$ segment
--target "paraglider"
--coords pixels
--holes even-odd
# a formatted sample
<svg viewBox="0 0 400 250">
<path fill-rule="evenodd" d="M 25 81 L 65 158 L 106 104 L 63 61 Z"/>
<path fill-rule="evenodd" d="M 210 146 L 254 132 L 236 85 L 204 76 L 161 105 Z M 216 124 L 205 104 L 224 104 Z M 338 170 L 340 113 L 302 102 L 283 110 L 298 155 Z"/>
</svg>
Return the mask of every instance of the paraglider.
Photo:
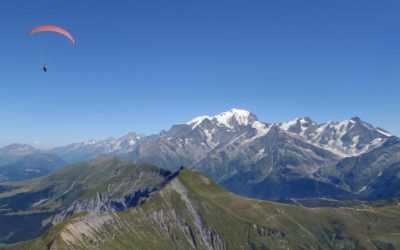
<svg viewBox="0 0 400 250">
<path fill-rule="evenodd" d="M 43 25 L 33 28 L 30 32 L 30 34 L 31 36 L 37 33 L 46 32 L 53 32 L 61 35 L 68 39 L 72 44 L 73 45 L 75 45 L 76 41 L 74 37 L 68 31 L 63 28 L 53 25 Z M 48 68 L 47 64 L 44 64 L 42 68 L 44 72 L 48 72 Z"/>
</svg>

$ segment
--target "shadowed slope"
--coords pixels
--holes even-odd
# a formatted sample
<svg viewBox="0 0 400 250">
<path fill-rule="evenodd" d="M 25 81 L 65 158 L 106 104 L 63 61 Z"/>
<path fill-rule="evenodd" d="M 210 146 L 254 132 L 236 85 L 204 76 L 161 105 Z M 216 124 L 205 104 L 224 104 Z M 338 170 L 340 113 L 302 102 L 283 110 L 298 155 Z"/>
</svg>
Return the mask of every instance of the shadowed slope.
<svg viewBox="0 0 400 250">
<path fill-rule="evenodd" d="M 35 240 L 16 246 L 12 249 L 144 249 L 395 249 L 400 247 L 400 208 L 396 205 L 389 205 L 385 207 L 373 207 L 369 206 L 346 208 L 316 208 L 312 209 L 243 198 L 227 192 L 199 173 L 183 170 L 161 190 L 153 193 L 147 201 L 140 205 L 121 212 L 91 212 L 77 215 L 52 228 L 48 233 Z"/>
<path fill-rule="evenodd" d="M 100 157 L 95 160 L 81 163 L 66 167 L 46 177 L 22 183 L 10 183 L 5 192 L 0 193 L 0 236 L 0 243 L 14 243 L 18 241 L 31 239 L 37 236 L 49 227 L 60 223 L 69 218 L 81 213 L 107 211 L 122 211 L 139 204 L 154 191 L 158 190 L 170 180 L 171 173 L 148 165 L 139 166 L 131 163 L 108 157 Z"/>
</svg>

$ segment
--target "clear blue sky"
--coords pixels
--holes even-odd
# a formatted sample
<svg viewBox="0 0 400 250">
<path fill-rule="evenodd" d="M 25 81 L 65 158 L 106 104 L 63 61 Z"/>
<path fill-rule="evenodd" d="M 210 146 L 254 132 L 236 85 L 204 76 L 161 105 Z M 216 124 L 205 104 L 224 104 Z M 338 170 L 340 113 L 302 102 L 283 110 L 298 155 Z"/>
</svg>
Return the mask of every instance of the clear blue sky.
<svg viewBox="0 0 400 250">
<path fill-rule="evenodd" d="M 157 132 L 175 123 L 184 122 L 197 115 L 218 113 L 233 107 L 244 108 L 254 112 L 261 120 L 272 122 L 287 120 L 299 116 L 309 116 L 319 121 L 344 119 L 355 115 L 400 135 L 400 1 L 339 0 L 335 1 L 303 0 L 268 1 L 264 0 L 174 0 L 64 1 L 50 0 L 18 1 L 4 0 L 0 6 L 1 39 L 0 54 L 0 145 L 15 142 L 31 143 L 38 141 L 44 145 L 56 145 L 87 139 L 121 135 L 131 130 L 147 134 Z M 70 30 L 77 39 L 77 47 L 73 47 L 61 36 L 50 34 L 39 34 L 33 37 L 26 35 L 32 27 L 48 23 L 57 24 Z M 49 63 L 49 72 L 45 74 L 41 70 L 41 63 Z"/>
</svg>

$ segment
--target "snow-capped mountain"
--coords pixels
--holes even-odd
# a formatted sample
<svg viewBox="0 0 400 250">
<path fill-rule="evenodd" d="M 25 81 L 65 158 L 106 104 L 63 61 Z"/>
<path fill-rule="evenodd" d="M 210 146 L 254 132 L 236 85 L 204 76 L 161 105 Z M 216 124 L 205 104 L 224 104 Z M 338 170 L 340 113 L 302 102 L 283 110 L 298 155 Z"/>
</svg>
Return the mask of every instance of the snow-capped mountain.
<svg viewBox="0 0 400 250">
<path fill-rule="evenodd" d="M 92 140 L 56 148 L 51 151 L 65 160 L 72 162 L 90 159 L 102 154 L 112 154 L 141 163 L 150 163 L 166 169 L 175 170 L 182 166 L 190 167 L 201 171 L 231 190 L 244 195 L 260 198 L 273 199 L 278 199 L 325 196 L 330 197 L 343 197 L 352 194 L 353 190 L 344 190 L 342 186 L 337 185 L 324 170 L 333 168 L 343 159 L 354 156 L 362 156 L 379 148 L 392 138 L 391 134 L 382 129 L 373 126 L 356 117 L 339 122 L 329 122 L 320 124 L 309 118 L 298 118 L 290 122 L 270 124 L 261 121 L 251 112 L 241 109 L 233 109 L 213 116 L 199 116 L 186 123 L 174 125 L 169 129 L 158 134 L 147 136 L 139 136 L 133 132 L 118 139 Z"/>
<path fill-rule="evenodd" d="M 203 116 L 197 117 L 187 123 L 192 128 L 190 129 L 200 131 L 204 135 L 206 140 L 211 147 L 215 147 L 221 144 L 228 142 L 233 137 L 240 135 L 247 138 L 248 140 L 263 136 L 268 133 L 270 126 L 269 124 L 258 121 L 256 116 L 248 111 L 241 109 L 232 109 L 214 116 Z M 249 133 L 245 137 L 244 132 Z"/>
<path fill-rule="evenodd" d="M 325 178 L 325 181 L 331 181 L 343 189 L 346 189 L 356 194 L 360 197 L 370 199 L 384 199 L 400 196 L 400 138 L 392 137 L 387 139 L 383 145 L 373 150 L 358 156 L 345 158 L 341 160 L 336 164 L 330 167 L 322 169 L 317 173 L 318 177 Z"/>
<path fill-rule="evenodd" d="M 173 170 L 183 165 L 191 167 L 204 173 L 233 190 L 239 193 L 251 196 L 253 192 L 251 188 L 256 188 L 267 183 L 272 183 L 276 186 L 285 183 L 290 186 L 293 179 L 304 178 L 312 178 L 312 174 L 322 167 L 327 167 L 339 161 L 340 157 L 322 148 L 309 143 L 298 136 L 287 132 L 276 125 L 272 125 L 259 121 L 255 115 L 247 111 L 238 109 L 233 109 L 214 116 L 200 116 L 184 124 L 175 125 L 170 129 L 159 134 L 145 138 L 138 143 L 134 151 L 129 154 L 132 160 L 150 163 Z M 279 198 L 291 194 L 291 191 L 284 191 L 276 192 L 270 197 L 271 189 L 267 195 L 261 194 L 256 196 L 263 198 Z M 249 190 L 245 191 L 244 187 L 248 186 Z M 305 194 L 309 191 L 304 189 Z"/>
<path fill-rule="evenodd" d="M 308 118 L 297 118 L 289 122 L 272 124 L 260 121 L 254 114 L 246 110 L 235 108 L 213 116 L 206 115 L 197 117 L 186 123 L 174 125 L 169 129 L 158 134 L 149 136 L 140 136 L 135 133 L 130 133 L 117 139 L 113 138 L 102 140 L 91 140 L 56 148 L 50 151 L 69 161 L 75 161 L 91 159 L 101 154 L 128 155 L 131 159 L 151 161 L 165 167 L 174 168 L 176 164 L 171 165 L 171 159 L 175 159 L 176 163 L 192 165 L 206 157 L 207 152 L 235 147 L 239 148 L 243 145 L 249 145 L 257 139 L 266 136 L 273 126 L 280 130 L 305 142 L 329 151 L 339 157 L 346 157 L 359 155 L 370 151 L 380 146 L 392 135 L 384 130 L 373 126 L 356 117 L 339 122 L 329 122 L 320 124 Z"/>
<path fill-rule="evenodd" d="M 195 167 L 211 176 L 219 182 L 224 181 L 247 172 L 251 172 L 255 174 L 250 182 L 257 182 L 262 180 L 269 176 L 281 174 L 283 172 L 309 176 L 320 168 L 335 162 L 340 158 L 338 156 L 326 150 L 308 143 L 295 136 L 289 134 L 282 130 L 278 126 L 272 125 L 265 135 L 254 137 L 250 140 L 243 140 L 237 139 L 224 145 L 219 146 L 209 152 L 207 156 L 195 164 Z"/>
<path fill-rule="evenodd" d="M 142 137 L 135 133 L 131 132 L 119 138 L 110 138 L 102 140 L 90 140 L 79 143 L 70 144 L 65 146 L 55 148 L 51 150 L 51 152 L 57 154 L 65 160 L 69 162 L 74 162 L 78 161 L 91 159 L 95 158 L 99 155 L 106 154 L 121 154 L 133 151 L 134 148 L 137 143 Z"/>
<path fill-rule="evenodd" d="M 354 156 L 365 153 L 383 144 L 388 138 L 392 136 L 390 133 L 382 129 L 374 127 L 370 124 L 363 121 L 357 117 L 353 117 L 353 118 L 339 122 L 330 122 L 319 124 L 313 121 L 309 118 L 300 118 L 284 123 L 279 124 L 280 128 L 288 132 L 299 136 L 308 142 L 328 150 L 343 157 Z"/>
<path fill-rule="evenodd" d="M 219 114 L 214 116 L 200 116 L 193 119 L 186 124 L 190 125 L 193 129 L 201 124 L 206 120 L 213 122 L 216 125 L 220 127 L 225 127 L 230 129 L 234 129 L 240 126 L 245 126 L 250 125 L 257 121 L 257 117 L 253 114 L 246 110 L 240 109 L 235 109 L 235 108 L 228 111 Z"/>
<path fill-rule="evenodd" d="M 269 145 L 262 146 L 258 145 L 270 132 L 273 127 L 274 133 L 285 135 L 274 138 L 286 138 L 286 143 L 302 141 L 302 145 L 310 144 L 337 156 L 332 158 L 341 158 L 363 154 L 383 144 L 391 135 L 382 129 L 376 128 L 358 118 L 353 118 L 340 122 L 330 122 L 319 124 L 308 118 L 298 118 L 287 123 L 270 124 L 259 121 L 257 117 L 249 111 L 241 109 L 232 109 L 213 116 L 205 115 L 197 117 L 186 123 L 174 125 L 169 129 L 155 135 L 141 137 L 134 133 L 130 133 L 118 139 L 111 138 L 104 140 L 92 140 L 56 148 L 52 151 L 68 161 L 75 161 L 91 159 L 101 154 L 123 155 L 132 160 L 152 163 L 164 168 L 175 169 L 181 165 L 196 166 L 202 164 L 212 156 L 221 155 L 224 162 L 237 158 L 239 154 L 246 158 L 248 164 L 253 164 L 267 156 L 271 152 L 265 148 Z M 308 166 L 307 171 L 315 171 L 317 166 Z M 248 155 L 243 155 L 244 150 Z"/>
<path fill-rule="evenodd" d="M 197 162 L 205 158 L 211 150 L 236 143 L 248 143 L 268 133 L 270 126 L 257 120 L 256 116 L 247 111 L 238 109 L 233 109 L 226 112 L 213 116 L 204 116 L 198 117 L 184 124 L 173 125 L 169 130 L 163 132 L 158 135 L 150 136 L 144 139 L 138 144 L 130 158 L 135 160 L 153 163 L 164 168 L 175 169 L 182 165 L 193 166 Z"/>
</svg>

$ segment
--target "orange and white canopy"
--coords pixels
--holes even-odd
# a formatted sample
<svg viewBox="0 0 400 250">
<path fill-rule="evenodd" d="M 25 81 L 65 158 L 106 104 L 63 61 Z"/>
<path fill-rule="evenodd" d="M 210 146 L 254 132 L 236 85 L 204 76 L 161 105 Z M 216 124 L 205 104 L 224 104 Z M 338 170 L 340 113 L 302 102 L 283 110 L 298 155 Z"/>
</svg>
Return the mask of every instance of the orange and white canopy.
<svg viewBox="0 0 400 250">
<path fill-rule="evenodd" d="M 45 32 L 54 32 L 62 35 L 69 39 L 72 44 L 75 44 L 75 38 L 66 30 L 60 27 L 53 25 L 43 25 L 34 28 L 31 30 L 30 35 L 32 35 L 36 33 Z"/>
</svg>

